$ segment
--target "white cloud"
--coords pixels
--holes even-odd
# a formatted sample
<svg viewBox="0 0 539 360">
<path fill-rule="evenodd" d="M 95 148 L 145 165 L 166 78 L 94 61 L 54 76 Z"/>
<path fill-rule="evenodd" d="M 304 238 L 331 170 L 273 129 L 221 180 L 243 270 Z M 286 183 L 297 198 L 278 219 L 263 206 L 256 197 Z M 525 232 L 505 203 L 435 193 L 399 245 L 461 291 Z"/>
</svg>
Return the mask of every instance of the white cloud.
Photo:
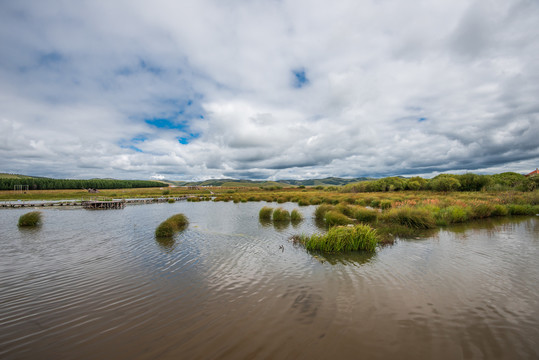
<svg viewBox="0 0 539 360">
<path fill-rule="evenodd" d="M 145 1 L 84 2 L 69 3 L 32 1 L 0 4 L 0 41 L 4 50 L 0 55 L 0 170 L 41 176 L 144 178 L 155 176 L 174 179 L 208 178 L 225 176 L 279 178 L 413 174 L 434 174 L 442 171 L 525 172 L 539 163 L 539 148 L 535 137 L 539 132 L 539 69 L 537 61 L 539 53 L 539 4 L 526 1 L 492 1 L 487 3 L 464 0 L 439 2 L 345 1 L 330 4 L 324 1 L 226 1 L 157 1 L 149 5 Z M 304 71 L 308 81 L 298 89 L 294 71 Z M 161 128 L 150 124 L 154 119 L 167 119 Z"/>
</svg>

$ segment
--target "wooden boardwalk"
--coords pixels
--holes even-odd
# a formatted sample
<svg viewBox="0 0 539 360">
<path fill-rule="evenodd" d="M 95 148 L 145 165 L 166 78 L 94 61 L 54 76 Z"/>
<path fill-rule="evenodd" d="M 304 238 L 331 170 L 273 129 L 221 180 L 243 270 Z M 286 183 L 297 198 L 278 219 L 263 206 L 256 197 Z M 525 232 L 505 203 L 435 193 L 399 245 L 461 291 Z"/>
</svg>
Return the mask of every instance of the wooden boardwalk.
<svg viewBox="0 0 539 360">
<path fill-rule="evenodd" d="M 126 202 L 123 200 L 114 200 L 112 201 L 87 201 L 82 203 L 82 206 L 86 209 L 104 210 L 109 209 L 123 209 L 125 206 Z"/>
<path fill-rule="evenodd" d="M 121 199 L 99 200 L 76 200 L 54 201 L 35 202 L 13 201 L 0 203 L 0 208 L 23 208 L 30 207 L 28 208 L 43 207 L 79 207 L 81 206 L 86 209 L 123 209 L 128 204 L 144 204 L 168 202 L 170 198 L 176 201 L 187 200 L 188 196 L 181 196 L 183 197 L 165 198 L 155 198 L 133 199 Z"/>
</svg>

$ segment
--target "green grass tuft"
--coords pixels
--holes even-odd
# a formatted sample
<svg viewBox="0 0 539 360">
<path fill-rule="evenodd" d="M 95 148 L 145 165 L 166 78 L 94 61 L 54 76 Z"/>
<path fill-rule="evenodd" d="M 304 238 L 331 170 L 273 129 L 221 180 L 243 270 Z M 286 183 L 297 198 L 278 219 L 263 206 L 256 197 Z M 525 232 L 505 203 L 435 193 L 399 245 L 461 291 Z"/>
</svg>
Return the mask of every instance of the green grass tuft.
<svg viewBox="0 0 539 360">
<path fill-rule="evenodd" d="M 156 238 L 169 237 L 173 236 L 175 232 L 185 229 L 188 225 L 188 220 L 186 216 L 182 214 L 177 214 L 170 217 L 159 225 L 156 229 L 155 234 Z"/>
<path fill-rule="evenodd" d="M 265 206 L 259 211 L 259 219 L 262 220 L 271 220 L 271 217 L 273 212 L 273 208 Z"/>
<path fill-rule="evenodd" d="M 282 208 L 278 208 L 273 211 L 273 221 L 290 221 L 291 216 L 288 210 Z"/>
<path fill-rule="evenodd" d="M 36 226 L 40 224 L 41 222 L 41 212 L 37 211 L 33 211 L 20 216 L 18 223 L 18 226 L 23 227 L 27 227 Z"/>
<path fill-rule="evenodd" d="M 293 209 L 290 215 L 292 223 L 293 222 L 299 222 L 303 220 L 303 216 L 297 209 Z"/>
<path fill-rule="evenodd" d="M 392 209 L 383 214 L 384 220 L 389 223 L 393 223 L 403 225 L 415 229 L 430 229 L 436 227 L 436 222 L 433 214 L 426 209 L 406 207 Z"/>
<path fill-rule="evenodd" d="M 331 227 L 326 234 L 315 234 L 311 236 L 301 236 L 296 240 L 301 243 L 309 250 L 328 252 L 333 253 L 338 252 L 361 251 L 374 252 L 379 242 L 379 238 L 375 230 L 368 225 L 360 224 L 352 227 Z"/>
<path fill-rule="evenodd" d="M 365 207 L 355 207 L 352 213 L 352 217 L 356 219 L 357 221 L 365 223 L 375 223 L 377 220 L 379 213 L 377 210 L 364 208 Z"/>
<path fill-rule="evenodd" d="M 333 205 L 323 204 L 319 206 L 318 206 L 315 211 L 314 213 L 316 220 L 321 221 L 323 221 L 327 212 L 334 209 Z"/>
<path fill-rule="evenodd" d="M 351 224 L 355 222 L 355 220 L 350 218 L 347 216 L 335 210 L 331 210 L 327 212 L 326 213 L 324 217 L 324 218 L 326 225 L 330 226 L 343 225 Z"/>
</svg>

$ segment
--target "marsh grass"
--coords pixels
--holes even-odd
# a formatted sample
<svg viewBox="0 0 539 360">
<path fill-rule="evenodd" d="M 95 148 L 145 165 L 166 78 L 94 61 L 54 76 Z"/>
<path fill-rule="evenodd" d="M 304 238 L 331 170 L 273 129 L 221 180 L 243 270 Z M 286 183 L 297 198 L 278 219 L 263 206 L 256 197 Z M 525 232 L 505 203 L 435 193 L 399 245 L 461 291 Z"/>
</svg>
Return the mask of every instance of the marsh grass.
<svg viewBox="0 0 539 360">
<path fill-rule="evenodd" d="M 173 198 L 169 198 L 168 201 L 168 203 L 174 203 L 177 201 Z"/>
<path fill-rule="evenodd" d="M 180 213 L 172 216 L 163 222 L 156 228 L 155 234 L 156 238 L 171 237 L 177 232 L 183 230 L 188 226 L 188 220 L 186 216 Z"/>
<path fill-rule="evenodd" d="M 354 207 L 352 212 L 352 216 L 351 217 L 355 218 L 357 221 L 365 223 L 374 223 L 377 221 L 379 213 L 377 210 L 364 208 L 365 207 Z"/>
<path fill-rule="evenodd" d="M 31 227 L 40 225 L 42 217 L 42 216 L 41 212 L 37 211 L 33 211 L 20 216 L 20 217 L 18 221 L 18 226 L 21 227 Z"/>
<path fill-rule="evenodd" d="M 315 251 L 319 251 L 331 253 L 357 251 L 374 252 L 379 242 L 379 238 L 375 230 L 368 225 L 360 224 L 352 227 L 347 226 L 345 227 L 339 226 L 330 228 L 326 234 L 316 234 L 309 236 L 302 235 L 294 237 L 293 240 L 304 245 L 307 250 Z"/>
<path fill-rule="evenodd" d="M 398 224 L 414 229 L 430 229 L 436 227 L 436 222 L 433 214 L 426 209 L 420 208 L 403 207 L 401 208 L 392 209 L 386 212 L 382 216 L 383 220 L 388 223 Z"/>
<path fill-rule="evenodd" d="M 282 208 L 278 208 L 273 211 L 273 221 L 276 222 L 283 222 L 290 221 L 291 217 L 290 212 L 289 214 L 288 210 Z"/>
<path fill-rule="evenodd" d="M 344 225 L 351 224 L 355 222 L 355 219 L 352 219 L 342 213 L 341 213 L 336 210 L 331 210 L 327 212 L 326 211 L 324 218 L 326 225 L 332 227 L 330 226 Z"/>
<path fill-rule="evenodd" d="M 259 219 L 262 220 L 270 221 L 273 212 L 273 208 L 265 206 L 259 210 Z"/>
<path fill-rule="evenodd" d="M 327 204 L 322 204 L 316 208 L 314 213 L 315 217 L 315 219 L 319 221 L 323 221 L 327 212 L 334 209 L 334 206 Z"/>
<path fill-rule="evenodd" d="M 297 209 L 293 209 L 290 215 L 290 217 L 292 222 L 294 223 L 298 223 L 302 221 L 303 219 L 303 215 Z"/>
</svg>

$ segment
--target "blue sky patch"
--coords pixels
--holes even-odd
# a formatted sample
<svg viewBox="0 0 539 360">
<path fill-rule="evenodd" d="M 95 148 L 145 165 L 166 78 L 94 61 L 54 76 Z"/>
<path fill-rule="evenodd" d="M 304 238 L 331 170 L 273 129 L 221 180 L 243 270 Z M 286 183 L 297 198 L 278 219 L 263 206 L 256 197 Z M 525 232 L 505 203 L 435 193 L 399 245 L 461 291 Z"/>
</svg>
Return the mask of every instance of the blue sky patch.
<svg viewBox="0 0 539 360">
<path fill-rule="evenodd" d="M 153 126 L 160 129 L 174 129 L 183 131 L 187 129 L 188 125 L 183 122 L 178 123 L 166 118 L 159 119 L 155 118 L 157 119 L 148 119 L 144 121 L 149 125 Z"/>
<path fill-rule="evenodd" d="M 192 133 L 185 137 L 179 137 L 177 138 L 180 144 L 186 145 L 189 144 L 190 141 L 199 137 L 201 135 L 198 133 Z"/>
<path fill-rule="evenodd" d="M 297 88 L 301 88 L 309 83 L 309 79 L 307 78 L 305 69 L 295 69 L 297 70 L 292 70 L 293 76 L 293 87 Z"/>
<path fill-rule="evenodd" d="M 426 117 L 422 117 L 418 119 L 418 122 L 423 122 L 427 120 L 427 118 Z"/>
</svg>

